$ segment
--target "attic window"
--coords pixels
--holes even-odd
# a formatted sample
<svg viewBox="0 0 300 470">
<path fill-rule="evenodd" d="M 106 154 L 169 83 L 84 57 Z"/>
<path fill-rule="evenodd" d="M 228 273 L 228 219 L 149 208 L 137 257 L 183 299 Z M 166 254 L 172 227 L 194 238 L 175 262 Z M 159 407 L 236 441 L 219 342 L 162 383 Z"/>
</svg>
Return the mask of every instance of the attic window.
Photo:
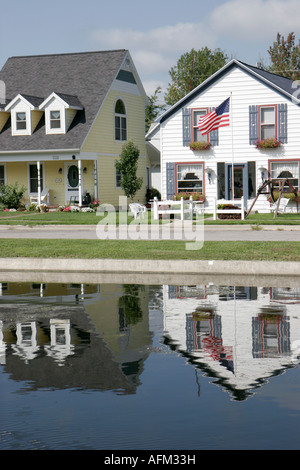
<svg viewBox="0 0 300 470">
<path fill-rule="evenodd" d="M 115 110 L 115 140 L 120 141 L 125 141 L 127 138 L 127 123 L 126 112 L 124 102 L 120 99 L 116 101 Z"/>
<path fill-rule="evenodd" d="M 61 127 L 60 111 L 50 111 L 50 128 L 53 129 L 60 129 Z"/>
<path fill-rule="evenodd" d="M 16 115 L 16 130 L 26 130 L 27 127 L 26 122 L 26 113 L 24 112 L 17 112 Z"/>
</svg>

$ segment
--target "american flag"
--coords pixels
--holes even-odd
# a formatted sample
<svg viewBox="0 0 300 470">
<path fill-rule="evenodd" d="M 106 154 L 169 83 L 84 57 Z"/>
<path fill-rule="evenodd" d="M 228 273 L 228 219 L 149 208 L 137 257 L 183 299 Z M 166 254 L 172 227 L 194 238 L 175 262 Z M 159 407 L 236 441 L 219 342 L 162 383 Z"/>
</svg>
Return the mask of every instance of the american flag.
<svg viewBox="0 0 300 470">
<path fill-rule="evenodd" d="M 212 111 L 208 113 L 200 118 L 198 123 L 198 127 L 203 136 L 208 133 L 220 127 L 226 126 L 230 126 L 229 115 L 229 106 L 230 98 L 228 98 L 216 108 Z"/>
</svg>

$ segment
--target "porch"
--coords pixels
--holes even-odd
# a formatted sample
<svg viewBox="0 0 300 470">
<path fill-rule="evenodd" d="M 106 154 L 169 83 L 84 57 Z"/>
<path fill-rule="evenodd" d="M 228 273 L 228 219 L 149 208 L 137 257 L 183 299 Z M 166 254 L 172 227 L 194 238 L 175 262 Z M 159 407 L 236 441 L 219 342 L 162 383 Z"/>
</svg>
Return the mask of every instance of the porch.
<svg viewBox="0 0 300 470">
<path fill-rule="evenodd" d="M 27 205 L 34 203 L 39 205 L 44 204 L 51 208 L 56 208 L 63 205 L 67 205 L 76 204 L 80 206 L 87 205 L 95 200 L 98 200 L 98 181 L 97 158 L 78 158 L 78 155 L 74 155 L 45 157 L 38 158 L 32 157 L 25 159 L 18 157 L 8 159 L 0 161 L 0 168 L 2 177 L 0 183 L 9 184 L 13 184 L 17 181 L 19 187 L 25 187 L 24 202 Z"/>
</svg>

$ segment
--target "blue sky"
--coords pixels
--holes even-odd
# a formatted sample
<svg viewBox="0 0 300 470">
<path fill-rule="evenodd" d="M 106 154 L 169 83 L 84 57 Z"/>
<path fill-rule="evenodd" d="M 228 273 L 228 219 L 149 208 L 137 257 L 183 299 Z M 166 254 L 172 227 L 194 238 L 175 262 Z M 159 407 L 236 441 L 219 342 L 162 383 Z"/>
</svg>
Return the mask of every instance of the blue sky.
<svg viewBox="0 0 300 470">
<path fill-rule="evenodd" d="M 10 56 L 88 51 L 124 48 L 129 49 L 147 93 L 151 95 L 159 84 L 165 90 L 169 81 L 169 71 L 183 53 L 189 51 L 193 48 L 200 49 L 206 46 L 211 49 L 220 48 L 230 57 L 235 57 L 252 65 L 261 59 L 268 65 L 269 57 L 267 51 L 279 32 L 286 37 L 289 32 L 295 32 L 297 42 L 300 37 L 300 0 L 211 0 L 207 1 L 197 0 L 153 0 L 149 2 L 134 0 L 51 0 L 50 2 L 14 0 L 1 7 L 0 46 L 0 67 Z"/>
</svg>

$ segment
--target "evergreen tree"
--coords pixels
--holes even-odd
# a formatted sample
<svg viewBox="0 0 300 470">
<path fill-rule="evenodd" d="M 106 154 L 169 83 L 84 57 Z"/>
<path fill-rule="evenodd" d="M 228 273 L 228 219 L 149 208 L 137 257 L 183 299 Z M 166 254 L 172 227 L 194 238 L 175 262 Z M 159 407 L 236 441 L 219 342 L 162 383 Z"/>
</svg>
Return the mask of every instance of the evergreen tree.
<svg viewBox="0 0 300 470">
<path fill-rule="evenodd" d="M 292 31 L 288 36 L 286 40 L 280 33 L 277 33 L 277 40 L 273 44 L 268 50 L 270 57 L 271 61 L 271 65 L 268 70 L 272 72 L 294 80 L 300 80 L 300 39 L 296 45 L 295 41 L 295 35 Z"/>
</svg>

